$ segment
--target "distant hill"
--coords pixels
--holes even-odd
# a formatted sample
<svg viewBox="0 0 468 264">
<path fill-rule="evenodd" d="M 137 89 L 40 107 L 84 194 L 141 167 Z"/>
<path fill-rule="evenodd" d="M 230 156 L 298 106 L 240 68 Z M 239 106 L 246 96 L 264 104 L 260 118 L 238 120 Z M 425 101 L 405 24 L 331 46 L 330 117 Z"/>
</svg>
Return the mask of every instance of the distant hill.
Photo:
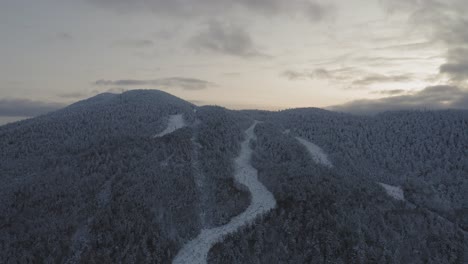
<svg viewBox="0 0 468 264">
<path fill-rule="evenodd" d="M 216 232 L 229 225 L 233 219 L 247 210 L 254 194 L 233 176 L 240 171 L 235 162 L 241 151 L 252 151 L 250 159 L 245 161 L 258 173 L 258 179 L 275 198 L 275 207 L 256 217 L 253 224 L 241 225 L 210 248 L 207 258 L 208 263 L 467 263 L 468 245 L 468 111 L 403 111 L 382 113 L 375 116 L 356 116 L 313 108 L 292 109 L 278 112 L 260 111 L 235 111 L 213 106 L 199 107 L 162 91 L 152 90 L 134 90 L 120 94 L 101 94 L 51 113 L 0 127 L 0 258 L 2 263 L 171 263 L 181 249 L 205 230 Z M 257 121 L 248 149 L 241 149 L 247 129 Z M 401 193 L 398 200 L 386 192 L 390 189 Z M 314 148 L 320 151 L 321 159 L 314 158 Z M 325 165 L 319 161 L 325 158 L 331 163 Z"/>
</svg>

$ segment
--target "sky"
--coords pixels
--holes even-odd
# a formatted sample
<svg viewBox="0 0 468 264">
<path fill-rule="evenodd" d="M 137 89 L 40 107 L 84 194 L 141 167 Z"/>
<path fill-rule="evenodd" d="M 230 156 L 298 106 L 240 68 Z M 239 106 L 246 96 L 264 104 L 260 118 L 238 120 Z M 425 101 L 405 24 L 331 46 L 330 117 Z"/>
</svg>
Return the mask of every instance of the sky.
<svg viewBox="0 0 468 264">
<path fill-rule="evenodd" d="M 399 109 L 415 109 L 468 108 L 468 0 L 328 0 L 103 0 L 0 0 L 0 123 L 47 112 L 103 92 L 120 92 L 133 89 L 160 89 L 199 105 L 214 104 L 234 109 L 256 108 L 273 110 L 300 107 L 317 107 L 359 113 Z"/>
</svg>

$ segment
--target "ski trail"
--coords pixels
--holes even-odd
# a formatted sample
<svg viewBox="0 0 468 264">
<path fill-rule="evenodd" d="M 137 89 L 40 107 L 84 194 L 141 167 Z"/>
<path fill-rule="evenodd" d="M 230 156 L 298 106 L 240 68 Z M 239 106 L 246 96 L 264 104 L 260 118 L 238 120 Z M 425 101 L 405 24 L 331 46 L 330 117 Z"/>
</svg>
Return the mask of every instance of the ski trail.
<svg viewBox="0 0 468 264">
<path fill-rule="evenodd" d="M 248 208 L 244 212 L 237 216 L 232 218 L 228 224 L 219 227 L 208 229 L 203 229 L 199 235 L 194 239 L 186 244 L 179 252 L 173 261 L 173 264 L 206 264 L 209 251 L 214 244 L 221 241 L 227 235 L 236 231 L 241 227 L 253 223 L 256 218 L 264 214 L 276 206 L 276 201 L 273 196 L 257 178 L 257 170 L 251 166 L 250 162 L 252 154 L 252 150 L 249 144 L 251 139 L 255 139 L 254 129 L 258 121 L 245 131 L 246 137 L 241 146 L 241 150 L 239 155 L 235 160 L 235 179 L 241 184 L 245 185 L 251 193 L 251 203 Z"/>
<path fill-rule="evenodd" d="M 182 114 L 178 114 L 176 115 L 172 115 L 169 117 L 168 124 L 165 130 L 155 135 L 154 137 L 161 137 L 165 135 L 169 134 L 177 130 L 186 126 L 184 119 Z"/>
<path fill-rule="evenodd" d="M 309 141 L 299 137 L 295 137 L 301 144 L 305 146 L 308 151 L 311 155 L 314 161 L 317 163 L 324 165 L 328 167 L 333 167 L 332 163 L 331 162 L 326 154 L 320 147 Z"/>
<path fill-rule="evenodd" d="M 405 201 L 404 194 L 404 192 L 401 187 L 397 186 L 394 186 L 382 183 L 379 182 L 378 184 L 383 187 L 388 195 L 396 200 Z"/>
</svg>

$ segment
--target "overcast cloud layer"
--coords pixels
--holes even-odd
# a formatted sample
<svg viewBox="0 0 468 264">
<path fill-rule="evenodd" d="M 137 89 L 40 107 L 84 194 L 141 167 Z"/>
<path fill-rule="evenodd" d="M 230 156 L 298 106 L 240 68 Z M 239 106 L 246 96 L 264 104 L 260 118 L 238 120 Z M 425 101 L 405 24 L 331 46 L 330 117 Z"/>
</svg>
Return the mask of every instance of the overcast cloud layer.
<svg viewBox="0 0 468 264">
<path fill-rule="evenodd" d="M 440 66 L 440 72 L 449 76 L 455 82 L 466 81 L 468 77 L 468 21 L 467 17 L 468 7 L 468 1 L 462 0 L 446 0 L 442 1 L 432 0 L 383 0 L 384 4 L 388 9 L 389 12 L 409 12 L 411 15 L 411 22 L 413 26 L 420 30 L 426 31 L 430 40 L 436 42 L 443 42 L 446 46 L 448 51 L 446 55 L 447 62 Z"/>
<path fill-rule="evenodd" d="M 198 51 L 205 51 L 248 58 L 249 57 L 263 57 L 265 55 L 258 51 L 249 33 L 243 28 L 231 24 L 227 24 L 217 21 L 212 21 L 207 24 L 207 28 L 197 34 L 189 40 L 189 45 L 194 49 Z"/>
<path fill-rule="evenodd" d="M 312 21 L 318 21 L 324 18 L 330 12 L 331 8 L 329 5 L 322 4 L 316 1 L 300 0 L 291 0 L 287 1 L 279 0 L 238 0 L 234 1 L 230 0 L 181 0 L 177 1 L 161 0 L 135 0 L 131 1 L 125 0 L 87 0 L 101 7 L 124 13 L 133 12 L 151 12 L 165 16 L 176 16 L 184 19 L 188 17 L 200 17 L 204 18 L 209 17 L 225 16 L 232 12 L 248 12 L 257 15 L 271 16 L 284 15 L 289 17 L 292 15 L 304 16 Z"/>
<path fill-rule="evenodd" d="M 175 88 L 181 88 L 187 90 L 200 90 L 216 86 L 215 84 L 207 81 L 196 79 L 191 78 L 175 77 L 166 78 L 151 80 L 136 80 L 132 79 L 114 80 L 116 81 L 108 80 L 99 80 L 95 82 L 95 85 L 100 86 L 110 86 L 129 87 L 146 86 L 152 88 L 168 89 Z"/>
<path fill-rule="evenodd" d="M 12 117 L 23 116 L 35 116 L 47 113 L 58 109 L 64 107 L 64 105 L 59 103 L 55 103 L 36 101 L 24 99 L 0 99 L 0 116 Z"/>
<path fill-rule="evenodd" d="M 161 89 L 188 100 L 238 108 L 277 109 L 299 107 L 325 107 L 343 105 L 334 109 L 358 112 L 375 112 L 392 109 L 414 108 L 467 108 L 468 72 L 468 0 L 289 0 L 137 0 L 133 1 L 121 0 L 38 1 L 18 0 L 0 2 L 0 34 L 5 37 L 0 44 L 0 116 L 39 114 L 101 92 L 137 89 Z"/>
<path fill-rule="evenodd" d="M 420 110 L 425 109 L 429 110 L 440 109 L 468 109 L 468 92 L 453 86 L 435 86 L 431 87 L 428 87 L 421 91 L 413 94 L 387 97 L 373 100 L 358 100 L 341 105 L 328 108 L 331 110 L 357 114 L 373 114 L 385 111 L 398 110 Z"/>
</svg>

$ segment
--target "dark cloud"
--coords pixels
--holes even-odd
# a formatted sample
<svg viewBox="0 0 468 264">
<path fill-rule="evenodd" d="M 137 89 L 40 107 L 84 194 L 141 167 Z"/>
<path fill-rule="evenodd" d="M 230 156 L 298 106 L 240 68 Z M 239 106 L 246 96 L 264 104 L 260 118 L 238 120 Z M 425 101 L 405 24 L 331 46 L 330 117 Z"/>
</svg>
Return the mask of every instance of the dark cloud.
<svg viewBox="0 0 468 264">
<path fill-rule="evenodd" d="M 440 66 L 440 72 L 451 76 L 454 80 L 461 81 L 468 79 L 468 42 L 466 48 L 455 48 L 450 50 L 448 54 L 448 62 Z"/>
<path fill-rule="evenodd" d="M 56 110 L 60 108 L 64 107 L 64 105 L 59 103 L 52 103 L 48 102 L 36 101 L 25 99 L 0 99 L 0 116 L 12 117 L 23 116 L 35 116 Z"/>
<path fill-rule="evenodd" d="M 384 111 L 393 110 L 424 109 L 448 109 L 452 108 L 459 109 L 468 109 L 468 91 L 455 86 L 447 86 L 434 86 L 428 87 L 421 91 L 406 95 L 392 96 L 374 100 L 359 100 L 350 102 L 342 105 L 331 107 L 329 109 L 337 111 L 347 112 L 359 114 L 372 114 Z"/>
<path fill-rule="evenodd" d="M 247 58 L 250 57 L 264 57 L 267 56 L 258 51 L 249 33 L 239 26 L 238 26 L 213 21 L 207 24 L 207 28 L 200 32 L 189 40 L 189 46 L 198 51 L 205 51 Z"/>
<path fill-rule="evenodd" d="M 444 73 L 450 75 L 453 79 L 458 80 L 463 80 L 468 79 L 468 59 L 467 61 L 455 63 L 448 63 L 441 65 L 440 70 L 441 73 Z"/>
<path fill-rule="evenodd" d="M 281 15 L 292 16 L 302 16 L 312 21 L 320 21 L 330 13 L 333 9 L 330 5 L 321 3 L 313 0 L 289 0 L 287 1 L 281 0 L 219 0 L 131 0 L 86 0 L 101 7 L 107 8 L 121 13 L 138 12 L 151 12 L 161 16 L 178 17 L 186 18 L 195 17 L 211 18 L 218 17 L 226 17 L 228 14 L 236 12 L 246 12 L 260 14 L 268 17 Z"/>
<path fill-rule="evenodd" d="M 176 77 L 169 78 L 165 78 L 150 80 L 137 80 L 133 79 L 113 80 L 98 80 L 93 84 L 100 86 L 148 86 L 162 88 L 181 88 L 187 90 L 199 90 L 208 88 L 216 86 L 215 84 L 207 81 L 192 78 Z"/>
<path fill-rule="evenodd" d="M 406 93 L 407 91 L 403 89 L 393 89 L 391 90 L 383 90 L 375 92 L 376 93 L 386 95 L 398 95 Z"/>
<path fill-rule="evenodd" d="M 375 84 L 386 83 L 391 83 L 408 82 L 413 80 L 412 76 L 408 74 L 394 75 L 387 75 L 373 74 L 364 77 L 360 79 L 353 81 L 352 84 L 356 86 L 367 86 Z"/>
</svg>

